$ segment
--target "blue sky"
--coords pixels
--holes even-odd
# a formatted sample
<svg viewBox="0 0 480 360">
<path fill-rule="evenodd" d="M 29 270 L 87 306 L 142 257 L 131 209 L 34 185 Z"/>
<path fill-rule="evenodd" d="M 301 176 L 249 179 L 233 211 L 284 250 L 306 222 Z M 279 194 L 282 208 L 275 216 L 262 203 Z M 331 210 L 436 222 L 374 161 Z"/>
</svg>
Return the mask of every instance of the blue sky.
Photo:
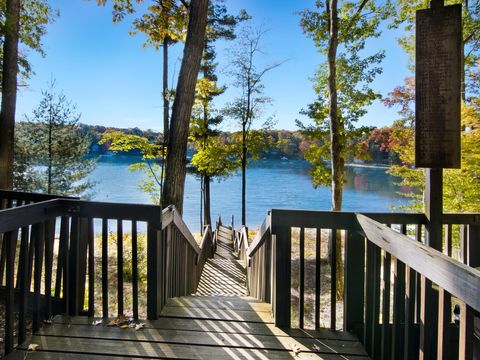
<svg viewBox="0 0 480 360">
<path fill-rule="evenodd" d="M 110 126 L 162 130 L 161 85 L 162 57 L 160 52 L 143 48 L 144 35 L 129 36 L 130 20 L 116 25 L 112 23 L 110 6 L 98 7 L 95 1 L 75 0 L 51 0 L 52 7 L 60 10 L 60 16 L 48 29 L 48 33 L 43 40 L 46 58 L 31 52 L 30 57 L 35 74 L 29 81 L 29 86 L 19 92 L 17 108 L 17 119 L 24 119 L 25 114 L 29 115 L 41 99 L 41 90 L 45 88 L 52 77 L 56 79 L 57 85 L 77 106 L 84 123 Z M 310 79 L 318 65 L 323 59 L 314 47 L 312 41 L 304 36 L 299 25 L 299 16 L 294 13 L 305 8 L 313 8 L 315 0 L 261 0 L 226 0 L 226 4 L 232 14 L 244 8 L 253 16 L 255 23 L 269 29 L 264 39 L 265 58 L 260 60 L 260 64 L 289 60 L 280 67 L 270 72 L 265 78 L 265 94 L 273 99 L 273 103 L 266 111 L 266 115 L 275 115 L 277 122 L 276 129 L 295 129 L 295 118 L 302 118 L 298 112 L 315 98 Z M 397 44 L 396 39 L 400 33 L 388 30 L 381 37 L 368 42 L 368 51 L 386 50 L 383 74 L 378 77 L 373 86 L 376 90 L 385 95 L 408 76 L 407 57 Z M 360 125 L 381 126 L 391 124 L 397 117 L 395 110 L 386 108 L 378 101 L 369 108 L 368 114 L 361 120 Z M 227 51 L 229 44 L 219 44 L 218 51 L 220 84 L 230 85 L 226 69 L 228 63 Z M 172 50 L 171 72 L 177 74 L 180 67 L 181 46 Z M 230 87 L 217 102 L 219 107 L 235 97 L 235 89 Z M 227 120 L 223 126 L 224 130 L 235 130 L 235 123 Z"/>
</svg>

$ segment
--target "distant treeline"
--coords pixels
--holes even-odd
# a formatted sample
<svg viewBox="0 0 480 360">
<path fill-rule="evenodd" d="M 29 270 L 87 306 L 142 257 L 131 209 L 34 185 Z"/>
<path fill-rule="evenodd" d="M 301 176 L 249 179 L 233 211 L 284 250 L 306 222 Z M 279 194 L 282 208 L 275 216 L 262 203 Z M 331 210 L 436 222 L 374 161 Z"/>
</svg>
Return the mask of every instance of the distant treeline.
<svg viewBox="0 0 480 360">
<path fill-rule="evenodd" d="M 306 149 L 317 141 L 308 139 L 301 131 L 279 130 L 266 130 L 268 143 L 261 157 L 269 159 L 279 159 L 283 158 L 294 159 L 302 158 L 302 152 Z M 163 133 L 152 130 L 142 130 L 138 128 L 122 128 L 108 127 L 97 125 L 92 125 L 80 124 L 79 131 L 83 134 L 87 135 L 91 139 L 90 154 L 107 154 L 109 151 L 109 143 L 98 144 L 105 132 L 114 131 L 119 131 L 131 135 L 135 135 L 147 138 L 151 141 L 162 141 Z M 386 148 L 382 143 L 378 141 L 378 136 L 373 136 L 375 130 L 373 127 L 370 132 L 357 139 L 352 139 L 364 148 L 363 155 L 357 159 L 346 159 L 350 162 L 361 159 L 362 162 L 369 164 L 389 164 L 397 162 L 397 156 L 390 148 Z M 231 132 L 221 132 L 219 136 L 226 141 L 233 136 Z M 195 152 L 193 144 L 189 144 L 187 151 L 189 156 Z M 135 155 L 139 155 L 135 150 L 127 154 Z"/>
</svg>

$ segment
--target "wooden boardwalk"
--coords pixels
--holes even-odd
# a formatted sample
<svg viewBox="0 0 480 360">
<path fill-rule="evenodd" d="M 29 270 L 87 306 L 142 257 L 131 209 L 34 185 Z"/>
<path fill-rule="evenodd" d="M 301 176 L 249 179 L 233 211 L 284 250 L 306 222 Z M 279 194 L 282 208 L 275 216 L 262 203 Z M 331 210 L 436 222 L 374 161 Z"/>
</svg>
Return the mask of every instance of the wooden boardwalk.
<svg viewBox="0 0 480 360">
<path fill-rule="evenodd" d="M 355 337 L 347 333 L 333 332 L 329 330 L 315 331 L 292 329 L 285 330 L 274 327 L 270 305 L 256 300 L 247 296 L 245 270 L 233 254 L 230 229 L 223 227 L 219 233 L 217 251 L 215 257 L 206 263 L 197 293 L 191 296 L 170 299 L 164 308 L 160 318 L 154 321 L 146 321 L 141 329 L 113 327 L 104 325 L 92 326 L 95 319 L 84 317 L 73 317 L 57 316 L 51 325 L 46 325 L 27 342 L 19 346 L 18 350 L 11 354 L 8 359 L 121 359 L 133 358 L 138 359 L 176 358 L 189 359 L 263 359 L 368 359 L 365 351 Z M 37 344 L 38 348 L 34 351 L 26 352 L 30 344 Z"/>
</svg>

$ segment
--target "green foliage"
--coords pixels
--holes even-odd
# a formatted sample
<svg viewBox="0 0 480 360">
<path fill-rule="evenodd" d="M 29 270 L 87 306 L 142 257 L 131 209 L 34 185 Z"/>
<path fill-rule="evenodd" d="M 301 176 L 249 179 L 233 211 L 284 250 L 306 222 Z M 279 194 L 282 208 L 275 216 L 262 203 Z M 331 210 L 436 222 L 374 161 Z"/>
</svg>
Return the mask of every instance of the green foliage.
<svg viewBox="0 0 480 360">
<path fill-rule="evenodd" d="M 461 119 L 462 123 L 461 144 L 462 148 L 461 159 L 461 169 L 444 169 L 443 174 L 444 189 L 443 194 L 444 212 L 462 212 L 477 211 L 480 206 L 480 156 L 480 108 L 472 105 L 462 104 Z M 401 194 L 405 196 L 411 200 L 410 204 L 403 208 L 408 210 L 423 211 L 423 193 L 425 186 L 425 178 L 423 170 L 413 168 L 414 162 L 414 120 L 413 116 L 414 92 L 414 81 L 409 78 L 404 85 L 395 89 L 384 101 L 388 106 L 399 106 L 399 112 L 403 119 L 395 122 L 391 128 L 392 138 L 392 147 L 399 155 L 402 164 L 392 166 L 389 171 L 393 175 L 401 179 L 400 185 L 405 189 Z"/>
<path fill-rule="evenodd" d="M 473 95 L 479 95 L 480 85 L 478 81 L 480 54 L 480 3 L 477 1 L 455 0 L 445 0 L 445 5 L 462 4 L 462 17 L 464 56 L 465 76 L 466 91 Z M 397 41 L 410 57 L 410 67 L 413 71 L 414 66 L 415 46 L 415 11 L 421 9 L 429 8 L 430 0 L 397 0 L 396 11 L 393 22 L 391 26 L 402 28 L 406 33 Z"/>
<path fill-rule="evenodd" d="M 216 137 L 208 139 L 209 141 L 204 148 L 196 153 L 192 158 L 192 163 L 198 172 L 209 177 L 226 177 L 232 174 L 240 166 L 238 158 L 233 157 L 237 150 L 234 145 L 222 143 L 220 139 Z"/>
<path fill-rule="evenodd" d="M 59 14 L 58 11 L 53 10 L 51 6 L 48 4 L 48 0 L 22 0 L 20 18 L 20 29 L 19 38 L 20 42 L 19 61 L 19 72 L 23 80 L 28 80 L 33 72 L 31 65 L 28 59 L 28 51 L 32 50 L 38 53 L 42 56 L 45 56 L 41 40 L 47 31 L 47 25 L 53 22 Z M 2 66 L 3 56 L 3 43 L 5 35 L 9 28 L 6 16 L 6 0 L 0 0 L 0 66 Z M 0 83 L 1 81 L 1 72 L 0 74 Z"/>
<path fill-rule="evenodd" d="M 43 97 L 38 106 L 33 112 L 33 116 L 27 122 L 17 123 L 15 149 L 15 162 L 14 187 L 19 190 L 26 191 L 36 191 L 64 195 L 82 195 L 94 185 L 84 179 L 94 169 L 95 160 L 86 158 L 89 150 L 90 139 L 79 132 L 79 124 L 80 116 L 76 111 L 76 107 L 68 100 L 64 94 L 55 92 L 55 83 L 51 82 L 50 89 L 42 91 Z"/>
<path fill-rule="evenodd" d="M 365 55 L 365 47 L 368 39 L 376 38 L 381 35 L 380 24 L 392 13 L 392 6 L 390 1 L 372 1 L 359 3 L 355 1 L 342 1 L 338 7 L 339 49 L 335 60 L 336 66 L 336 81 L 338 118 L 340 126 L 338 135 L 341 161 L 354 157 L 365 158 L 364 147 L 360 146 L 361 139 L 366 139 L 369 128 L 356 128 L 355 123 L 367 113 L 367 107 L 381 96 L 370 87 L 377 75 L 382 73 L 381 63 L 384 58 L 384 51 L 379 51 L 371 55 Z M 306 125 L 297 120 L 297 125 L 308 139 L 317 141 L 303 152 L 304 157 L 312 164 L 311 174 L 314 187 L 321 185 L 329 186 L 332 180 L 330 167 L 324 162 L 331 157 L 331 140 L 329 110 L 330 104 L 330 95 L 328 77 L 328 64 L 325 60 L 319 66 L 312 80 L 317 99 L 305 109 L 300 112 L 313 120 L 314 125 Z M 313 40 L 316 47 L 323 56 L 327 54 L 329 42 L 329 10 L 323 2 L 317 1 L 315 10 L 306 9 L 300 12 L 300 24 L 305 34 Z"/>
<path fill-rule="evenodd" d="M 165 150 L 159 139 L 153 141 L 142 136 L 130 134 L 118 131 L 104 132 L 99 144 L 108 143 L 110 151 L 119 152 L 128 152 L 134 150 L 140 151 L 143 161 L 129 166 L 129 171 L 138 171 L 143 172 L 146 176 L 139 185 L 139 189 L 148 194 L 153 204 L 160 204 L 160 197 L 162 185 L 163 169 L 158 162 L 163 160 L 165 154 Z"/>
</svg>

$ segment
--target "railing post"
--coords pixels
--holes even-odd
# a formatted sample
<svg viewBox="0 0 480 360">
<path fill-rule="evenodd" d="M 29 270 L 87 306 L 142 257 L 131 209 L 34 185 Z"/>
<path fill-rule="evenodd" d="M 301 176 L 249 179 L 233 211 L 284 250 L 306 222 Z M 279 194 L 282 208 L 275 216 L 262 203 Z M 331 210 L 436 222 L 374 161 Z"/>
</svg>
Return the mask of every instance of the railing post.
<svg viewBox="0 0 480 360">
<path fill-rule="evenodd" d="M 151 320 L 157 319 L 161 310 L 161 276 L 160 278 L 161 270 L 161 253 L 162 231 L 155 228 L 149 223 L 147 233 L 147 318 Z"/>
<path fill-rule="evenodd" d="M 344 311 L 344 329 L 357 335 L 358 339 L 363 339 L 364 317 L 364 295 L 365 243 L 365 239 L 359 234 L 353 231 L 347 231 L 346 236 L 345 261 L 345 288 Z"/>
<path fill-rule="evenodd" d="M 291 292 L 291 232 L 289 227 L 284 225 L 274 209 L 272 210 L 271 217 L 271 224 L 272 234 L 276 235 L 275 253 L 275 272 L 274 276 L 275 290 L 274 315 L 275 321 L 275 325 L 279 327 L 291 327 L 291 308 L 290 304 Z"/>
</svg>

